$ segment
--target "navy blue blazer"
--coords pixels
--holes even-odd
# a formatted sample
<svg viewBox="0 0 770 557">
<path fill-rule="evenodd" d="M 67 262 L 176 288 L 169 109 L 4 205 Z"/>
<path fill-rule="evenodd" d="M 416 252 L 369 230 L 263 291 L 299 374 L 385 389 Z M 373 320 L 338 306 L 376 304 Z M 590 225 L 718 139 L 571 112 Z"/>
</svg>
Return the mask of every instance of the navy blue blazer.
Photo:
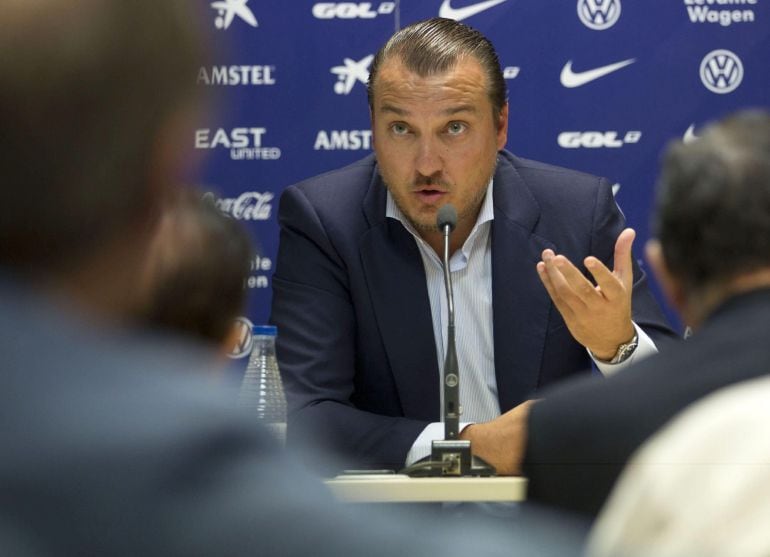
<svg viewBox="0 0 770 557">
<path fill-rule="evenodd" d="M 273 281 L 272 323 L 278 326 L 278 356 L 287 392 L 290 441 L 312 439 L 342 456 L 348 466 L 402 467 L 408 450 L 424 427 L 440 417 L 439 371 L 423 264 L 414 239 L 399 221 L 385 217 L 386 193 L 373 154 L 347 167 L 312 178 L 284 190 L 279 207 L 280 245 Z M 585 349 L 574 340 L 537 276 L 536 265 L 544 248 L 551 248 L 580 265 L 590 253 L 611 266 L 615 241 L 625 222 L 614 201 L 609 183 L 605 179 L 524 159 L 502 151 L 494 177 L 494 218 L 491 229 L 495 367 L 500 406 L 503 412 L 532 397 L 540 387 L 578 373 L 590 373 L 591 363 Z M 636 267 L 633 306 L 634 319 L 657 342 L 673 333 L 648 289 L 644 273 Z"/>
</svg>

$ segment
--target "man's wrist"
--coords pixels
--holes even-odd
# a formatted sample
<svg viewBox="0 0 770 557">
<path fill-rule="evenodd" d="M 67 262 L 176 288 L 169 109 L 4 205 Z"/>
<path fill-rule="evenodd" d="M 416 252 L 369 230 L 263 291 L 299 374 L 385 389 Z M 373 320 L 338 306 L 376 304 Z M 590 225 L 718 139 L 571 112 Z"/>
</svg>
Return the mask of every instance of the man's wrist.
<svg viewBox="0 0 770 557">
<path fill-rule="evenodd" d="M 462 428 L 458 436 L 462 440 L 467 440 L 472 441 L 473 435 L 473 430 L 475 425 L 478 425 L 474 423 L 470 423 L 463 428 Z"/>
<path fill-rule="evenodd" d="M 595 359 L 603 363 L 610 364 L 618 364 L 627 360 L 635 351 L 638 345 L 638 335 L 634 329 L 633 336 L 627 341 L 619 344 L 612 355 L 606 354 L 597 354 L 592 351 L 592 353 Z"/>
</svg>

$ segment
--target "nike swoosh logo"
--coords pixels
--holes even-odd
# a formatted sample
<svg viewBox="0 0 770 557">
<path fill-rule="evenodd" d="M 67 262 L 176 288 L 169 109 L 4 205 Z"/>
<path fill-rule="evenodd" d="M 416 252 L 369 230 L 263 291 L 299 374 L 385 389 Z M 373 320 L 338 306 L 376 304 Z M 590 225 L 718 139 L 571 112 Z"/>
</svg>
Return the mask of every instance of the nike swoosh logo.
<svg viewBox="0 0 770 557">
<path fill-rule="evenodd" d="M 690 143 L 698 139 L 698 136 L 694 134 L 695 127 L 694 123 L 688 127 L 683 137 L 683 142 L 686 144 Z"/>
<path fill-rule="evenodd" d="M 572 60 L 568 61 L 563 68 L 560 77 L 562 85 L 567 88 L 572 88 L 579 87 L 616 71 L 635 62 L 635 58 L 622 61 L 582 72 L 573 72 L 572 67 Z"/>
<path fill-rule="evenodd" d="M 439 10 L 439 17 L 460 21 L 475 15 L 504 2 L 508 0 L 487 0 L 465 7 L 456 9 L 451 7 L 451 0 L 444 0 Z"/>
</svg>

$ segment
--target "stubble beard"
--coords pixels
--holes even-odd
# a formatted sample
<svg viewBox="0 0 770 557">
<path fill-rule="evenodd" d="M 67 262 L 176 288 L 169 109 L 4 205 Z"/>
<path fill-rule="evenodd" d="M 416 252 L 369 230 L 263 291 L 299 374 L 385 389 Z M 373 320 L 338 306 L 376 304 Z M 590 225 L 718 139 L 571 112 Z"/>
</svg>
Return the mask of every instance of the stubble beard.
<svg viewBox="0 0 770 557">
<path fill-rule="evenodd" d="M 430 222 L 421 222 L 417 221 L 409 214 L 400 197 L 391 187 L 385 177 L 380 171 L 380 176 L 385 186 L 390 193 L 396 205 L 402 214 L 414 229 L 419 232 L 434 233 L 442 232 L 438 226 L 434 216 Z M 484 200 L 488 188 L 487 187 L 497 167 L 497 156 L 492 167 L 482 186 L 475 191 L 474 196 L 466 208 L 462 211 L 458 213 L 458 223 L 471 218 L 476 219 Z M 451 188 L 443 181 L 425 182 L 419 185 L 432 184 L 441 185 L 445 187 L 451 192 Z"/>
</svg>

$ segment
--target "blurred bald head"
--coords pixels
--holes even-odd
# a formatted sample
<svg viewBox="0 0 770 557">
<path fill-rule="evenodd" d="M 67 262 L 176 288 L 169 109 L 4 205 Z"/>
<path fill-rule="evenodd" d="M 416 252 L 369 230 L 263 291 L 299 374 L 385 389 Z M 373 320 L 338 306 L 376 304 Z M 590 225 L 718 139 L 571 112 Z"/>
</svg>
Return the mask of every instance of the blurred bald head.
<svg viewBox="0 0 770 557">
<path fill-rule="evenodd" d="M 0 209 L 0 266 L 25 276 L 67 271 L 106 247 L 112 239 L 149 225 L 155 210 L 174 174 L 176 161 L 171 148 L 174 130 L 180 128 L 182 109 L 189 106 L 195 95 L 194 76 L 201 59 L 194 4 L 184 0 L 138 0 L 111 2 L 100 0 L 0 0 L 0 180 L 4 193 Z"/>
</svg>

